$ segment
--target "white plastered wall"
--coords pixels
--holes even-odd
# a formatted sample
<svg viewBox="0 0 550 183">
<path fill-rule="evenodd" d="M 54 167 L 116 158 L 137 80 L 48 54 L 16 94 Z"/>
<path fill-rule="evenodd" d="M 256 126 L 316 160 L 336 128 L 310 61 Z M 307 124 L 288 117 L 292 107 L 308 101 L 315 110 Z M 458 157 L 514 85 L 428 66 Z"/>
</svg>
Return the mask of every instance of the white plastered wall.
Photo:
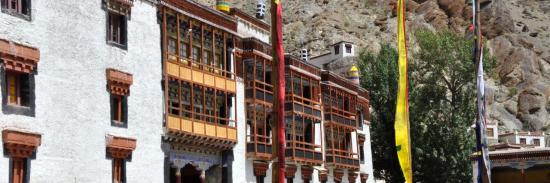
<svg viewBox="0 0 550 183">
<path fill-rule="evenodd" d="M 144 0 L 136 0 L 132 8 L 131 17 L 128 21 L 128 49 L 122 49 L 106 43 L 106 11 L 102 6 L 102 1 L 78 1 L 70 0 L 40 1 L 32 0 L 31 21 L 29 21 L 0 12 L 0 38 L 29 45 L 38 48 L 41 54 L 35 77 L 35 116 L 0 113 L 0 128 L 16 128 L 41 133 L 41 144 L 36 151 L 36 155 L 30 162 L 30 182 L 112 182 L 111 159 L 106 158 L 106 147 L 105 136 L 110 133 L 137 139 L 137 148 L 133 151 L 131 160 L 126 163 L 126 177 L 128 182 L 163 182 L 163 154 L 160 147 L 160 137 L 162 133 L 163 96 L 160 82 L 162 77 L 160 38 L 160 29 L 157 23 L 156 6 Z M 105 72 L 106 68 L 113 68 L 133 74 L 133 83 L 130 88 L 130 95 L 128 99 L 128 128 L 111 126 L 109 103 L 109 93 L 106 89 L 106 79 Z M 9 156 L 2 156 L 0 162 L 0 183 L 8 182 L 9 170 Z"/>
</svg>

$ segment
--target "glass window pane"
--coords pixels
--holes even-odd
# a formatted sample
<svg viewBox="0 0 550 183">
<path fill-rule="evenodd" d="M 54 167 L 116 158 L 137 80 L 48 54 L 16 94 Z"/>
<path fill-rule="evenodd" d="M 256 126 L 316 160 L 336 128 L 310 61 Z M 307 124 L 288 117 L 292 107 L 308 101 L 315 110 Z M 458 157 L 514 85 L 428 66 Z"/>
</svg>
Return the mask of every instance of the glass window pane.
<svg viewBox="0 0 550 183">
<path fill-rule="evenodd" d="M 177 80 L 173 80 L 169 81 L 169 105 L 170 109 L 169 110 L 170 114 L 176 115 L 180 115 L 179 110 L 180 105 L 179 100 L 179 93 L 178 88 L 179 90 L 179 84 Z"/>
<path fill-rule="evenodd" d="M 261 81 L 263 82 L 264 80 L 264 66 L 262 61 L 261 60 L 257 60 L 256 63 L 256 80 Z"/>
<path fill-rule="evenodd" d="M 293 77 L 294 93 L 295 95 L 302 96 L 301 78 L 299 77 L 295 77 L 297 76 Z"/>
<path fill-rule="evenodd" d="M 194 94 L 193 98 L 194 106 L 194 111 L 195 119 L 201 120 L 201 115 L 203 112 L 204 107 L 203 106 L 203 97 L 204 99 L 203 91 L 202 87 L 198 86 L 193 86 L 193 90 Z"/>
<path fill-rule="evenodd" d="M 191 118 L 191 110 L 192 112 L 191 105 L 191 88 L 190 84 L 186 82 L 182 82 L 181 87 L 181 96 L 182 100 L 183 114 L 182 116 L 186 118 Z"/>
<path fill-rule="evenodd" d="M 207 115 L 207 120 L 205 120 L 212 123 L 214 122 L 214 118 L 213 117 L 215 116 L 214 111 L 214 98 L 215 100 L 214 90 L 209 88 L 205 90 L 205 115 Z"/>
</svg>

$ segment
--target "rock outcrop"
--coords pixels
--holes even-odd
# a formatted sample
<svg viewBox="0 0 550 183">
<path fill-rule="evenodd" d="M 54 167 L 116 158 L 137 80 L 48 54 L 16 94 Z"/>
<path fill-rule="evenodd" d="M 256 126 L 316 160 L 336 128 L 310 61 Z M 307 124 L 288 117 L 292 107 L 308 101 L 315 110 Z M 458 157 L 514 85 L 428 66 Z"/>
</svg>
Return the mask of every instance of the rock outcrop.
<svg viewBox="0 0 550 183">
<path fill-rule="evenodd" d="M 498 60 L 496 72 L 487 82 L 489 106 L 489 119 L 499 123 L 502 131 L 518 129 L 550 131 L 550 122 L 548 98 L 550 94 L 550 2 L 543 0 L 481 0 L 481 17 L 484 39 L 491 52 Z M 305 48 L 311 49 L 313 55 L 318 55 L 327 51 L 327 46 L 338 41 L 344 40 L 354 42 L 360 49 L 374 51 L 378 51 L 382 42 L 395 43 L 396 21 L 393 1 L 379 0 L 284 0 L 285 48 L 288 53 L 297 54 L 300 49 Z M 471 5 L 469 0 L 407 0 L 407 23 L 409 32 L 422 28 L 435 31 L 449 29 L 461 34 L 466 33 L 473 13 Z M 233 5 L 251 13 L 254 12 L 256 0 L 234 0 Z M 211 5 L 215 0 L 198 0 Z M 266 21 L 270 22 L 268 14 Z"/>
</svg>

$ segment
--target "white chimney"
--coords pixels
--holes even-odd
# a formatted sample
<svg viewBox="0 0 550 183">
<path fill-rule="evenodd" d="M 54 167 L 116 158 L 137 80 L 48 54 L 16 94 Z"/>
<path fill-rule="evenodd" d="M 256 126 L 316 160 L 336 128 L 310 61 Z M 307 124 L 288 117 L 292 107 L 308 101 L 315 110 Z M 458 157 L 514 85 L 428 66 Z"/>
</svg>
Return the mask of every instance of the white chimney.
<svg viewBox="0 0 550 183">
<path fill-rule="evenodd" d="M 256 9 L 256 18 L 261 19 L 259 20 L 263 20 L 265 18 L 266 10 L 266 5 L 265 0 L 257 0 Z"/>
<path fill-rule="evenodd" d="M 309 61 L 309 54 L 307 49 L 302 49 L 301 52 L 301 60 L 306 62 Z"/>
</svg>

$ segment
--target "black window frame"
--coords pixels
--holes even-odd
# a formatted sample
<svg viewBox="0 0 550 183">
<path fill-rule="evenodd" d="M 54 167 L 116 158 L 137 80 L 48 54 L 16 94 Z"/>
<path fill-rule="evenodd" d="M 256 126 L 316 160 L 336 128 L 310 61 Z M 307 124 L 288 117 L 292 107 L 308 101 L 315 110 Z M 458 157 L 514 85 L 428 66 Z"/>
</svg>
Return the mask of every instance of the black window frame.
<svg viewBox="0 0 550 183">
<path fill-rule="evenodd" d="M 34 73 L 24 73 L 7 70 L 4 68 L 0 70 L 0 79 L 2 94 L 2 114 L 12 114 L 28 116 L 35 117 L 35 84 Z M 22 85 L 20 81 L 24 81 L 24 87 L 25 94 L 17 94 L 20 96 L 25 95 L 26 97 L 25 101 L 26 105 L 12 104 L 7 100 L 9 100 L 8 93 L 8 75 L 17 75 L 18 85 Z M 0 63 L 4 61 L 0 58 Z M 21 78 L 22 74 L 25 77 Z M 19 86 L 21 91 L 22 86 Z"/>
<path fill-rule="evenodd" d="M 352 45 L 350 44 L 345 44 L 346 53 L 352 53 Z"/>
<path fill-rule="evenodd" d="M 107 11 L 106 36 L 106 40 L 109 44 L 126 49 L 128 45 L 128 16 L 112 11 Z M 114 38 L 113 34 L 113 30 L 112 26 L 113 22 L 120 24 L 116 27 L 121 30 L 117 31 L 119 34 L 116 39 Z"/>
<path fill-rule="evenodd" d="M 18 5 L 20 3 L 20 8 L 17 7 L 13 8 L 8 6 L 10 0 L 0 0 L 1 5 L 1 9 L 3 13 L 9 14 L 17 17 L 22 18 L 29 21 L 31 20 L 31 16 L 32 8 L 31 0 L 16 0 Z"/>
</svg>

